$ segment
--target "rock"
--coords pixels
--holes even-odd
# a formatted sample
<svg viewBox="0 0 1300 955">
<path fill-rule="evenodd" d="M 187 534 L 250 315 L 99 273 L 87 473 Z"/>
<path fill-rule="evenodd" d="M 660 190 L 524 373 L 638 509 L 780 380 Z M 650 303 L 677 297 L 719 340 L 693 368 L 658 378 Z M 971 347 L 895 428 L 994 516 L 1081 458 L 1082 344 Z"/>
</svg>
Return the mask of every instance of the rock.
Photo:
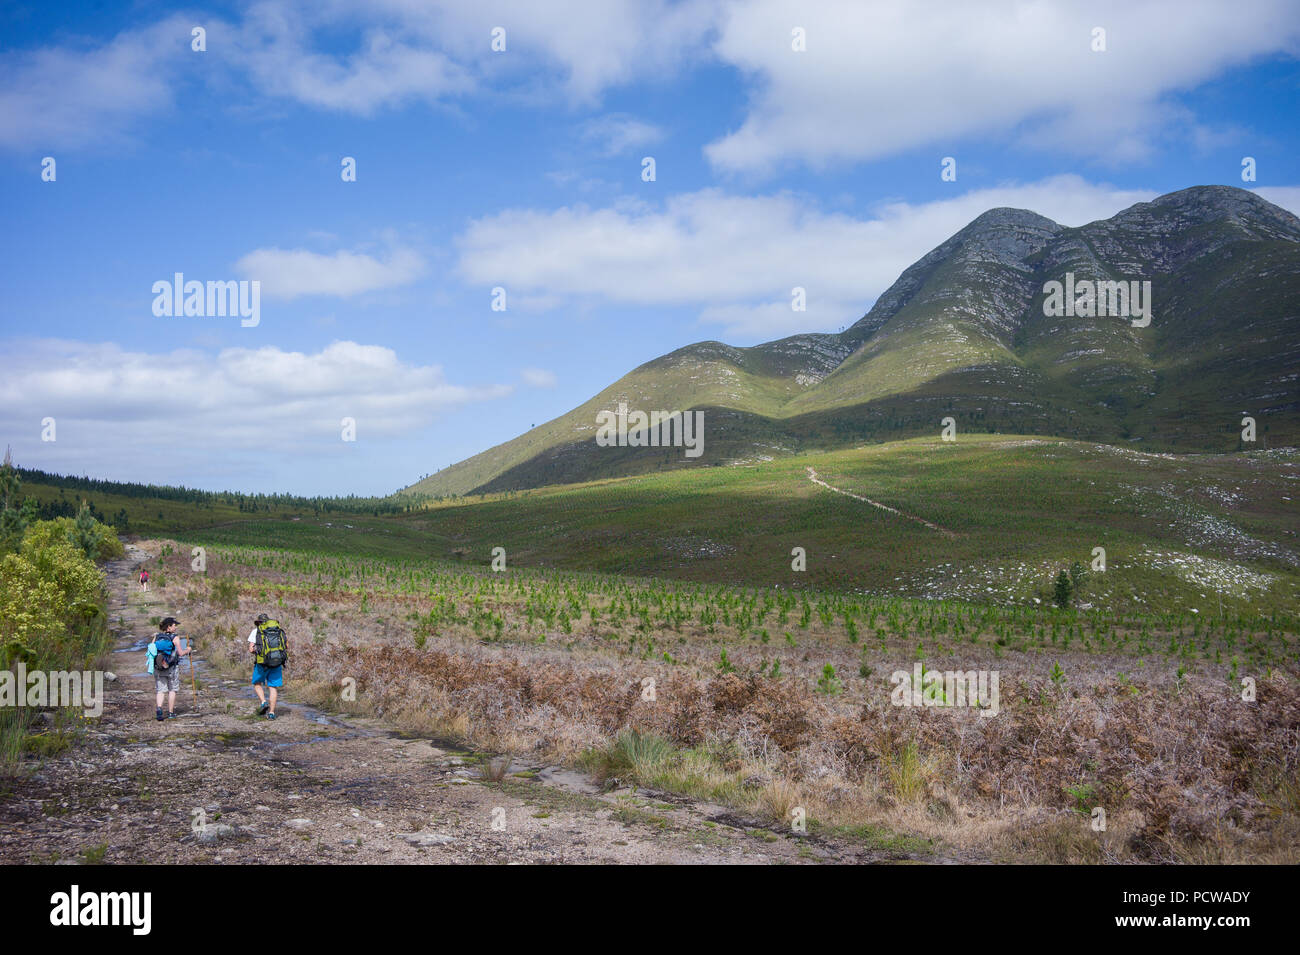
<svg viewBox="0 0 1300 955">
<path fill-rule="evenodd" d="M 206 825 L 196 833 L 197 840 L 201 843 L 208 844 L 214 843 L 221 839 L 233 837 L 236 833 L 235 826 L 219 823 L 212 823 Z"/>
<path fill-rule="evenodd" d="M 438 833 L 420 832 L 422 833 L 395 833 L 397 837 L 414 846 L 424 847 L 449 844 L 455 841 L 453 837 Z"/>
<path fill-rule="evenodd" d="M 284 824 L 288 827 L 301 830 L 310 827 L 314 823 L 308 818 L 300 817 L 287 820 Z"/>
<path fill-rule="evenodd" d="M 104 678 L 106 682 L 114 682 L 118 679 L 116 674 L 110 671 L 105 671 Z"/>
</svg>

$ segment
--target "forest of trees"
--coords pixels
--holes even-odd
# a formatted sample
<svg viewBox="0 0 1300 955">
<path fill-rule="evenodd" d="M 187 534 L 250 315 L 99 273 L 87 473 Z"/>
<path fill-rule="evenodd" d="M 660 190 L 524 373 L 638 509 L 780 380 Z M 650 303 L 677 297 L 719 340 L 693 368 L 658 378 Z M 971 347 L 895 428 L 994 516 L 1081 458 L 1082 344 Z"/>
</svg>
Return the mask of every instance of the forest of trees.
<svg viewBox="0 0 1300 955">
<path fill-rule="evenodd" d="M 404 495 L 402 499 L 350 496 L 345 497 L 303 496 L 287 494 L 256 494 L 228 491 L 214 492 L 184 487 L 110 481 L 85 477 L 58 475 L 34 469 L 16 468 L 17 475 L 25 482 L 90 493 L 113 494 L 136 498 L 148 498 L 193 504 L 197 507 L 211 507 L 218 504 L 237 507 L 240 512 L 255 513 L 260 512 L 273 513 L 279 510 L 309 510 L 317 514 L 334 512 L 384 514 L 404 513 L 418 507 L 426 495 Z M 42 519 L 75 515 L 76 507 L 70 502 L 56 500 L 40 504 L 38 517 Z M 116 519 L 107 519 L 102 514 L 94 513 L 96 519 L 125 530 Z M 125 522 L 124 510 L 119 517 Z"/>
</svg>

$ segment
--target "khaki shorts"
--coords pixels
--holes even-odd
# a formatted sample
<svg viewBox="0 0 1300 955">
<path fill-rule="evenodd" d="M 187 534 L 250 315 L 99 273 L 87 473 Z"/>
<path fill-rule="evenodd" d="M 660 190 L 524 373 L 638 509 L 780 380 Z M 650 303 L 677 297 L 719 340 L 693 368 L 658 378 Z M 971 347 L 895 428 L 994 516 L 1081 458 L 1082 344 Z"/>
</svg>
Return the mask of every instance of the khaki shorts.
<svg viewBox="0 0 1300 955">
<path fill-rule="evenodd" d="M 155 692 L 177 692 L 180 688 L 180 667 L 179 663 L 167 669 L 155 666 Z"/>
</svg>

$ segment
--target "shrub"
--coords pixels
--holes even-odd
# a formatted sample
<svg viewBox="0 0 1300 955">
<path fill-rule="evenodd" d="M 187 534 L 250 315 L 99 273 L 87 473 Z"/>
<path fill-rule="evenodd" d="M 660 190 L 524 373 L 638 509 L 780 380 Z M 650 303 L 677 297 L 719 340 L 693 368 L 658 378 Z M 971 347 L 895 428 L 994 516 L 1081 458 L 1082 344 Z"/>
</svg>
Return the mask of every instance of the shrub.
<svg viewBox="0 0 1300 955">
<path fill-rule="evenodd" d="M 7 668 L 20 659 L 31 669 L 54 671 L 86 668 L 108 649 L 108 635 L 105 616 L 104 576 L 69 534 L 70 519 L 56 521 L 38 521 L 27 525 L 19 552 L 6 554 L 0 560 L 0 666 Z M 0 711 L 0 774 L 12 775 L 25 751 L 50 752 L 53 743 L 67 742 L 61 733 L 29 741 L 26 734 L 32 723 L 28 710 L 6 708 Z M 93 523 L 81 522 L 81 531 L 94 534 Z M 99 543 L 110 539 L 97 535 Z M 98 543 L 91 549 L 98 554 Z M 115 534 L 109 543 L 117 543 Z"/>
<path fill-rule="evenodd" d="M 124 553 L 124 549 L 114 529 L 95 520 L 84 505 L 76 518 L 61 517 L 46 521 L 37 521 L 28 526 L 23 535 L 23 550 L 43 550 L 61 539 L 72 546 L 83 556 L 93 561 L 100 561 L 120 558 Z"/>
<path fill-rule="evenodd" d="M 212 588 L 212 594 L 213 602 L 220 608 L 230 610 L 238 610 L 239 590 L 237 582 L 233 578 L 224 577 L 216 580 Z"/>
<path fill-rule="evenodd" d="M 6 555 L 0 563 L 0 642 L 8 645 L 16 641 L 29 646 L 37 658 L 41 658 L 87 615 L 94 617 L 102 605 L 103 575 L 67 541 L 55 538 L 45 547 L 37 546 L 44 538 L 38 535 L 25 541 L 21 553 Z"/>
</svg>

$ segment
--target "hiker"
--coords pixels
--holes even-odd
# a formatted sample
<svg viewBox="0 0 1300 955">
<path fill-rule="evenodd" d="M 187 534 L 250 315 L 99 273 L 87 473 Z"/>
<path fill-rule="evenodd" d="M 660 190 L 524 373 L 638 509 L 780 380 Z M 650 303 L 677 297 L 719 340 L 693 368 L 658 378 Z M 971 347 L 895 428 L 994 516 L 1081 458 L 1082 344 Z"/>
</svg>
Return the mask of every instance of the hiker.
<svg viewBox="0 0 1300 955">
<path fill-rule="evenodd" d="M 275 710 L 279 688 L 283 687 L 283 666 L 287 661 L 288 655 L 287 638 L 282 627 L 265 613 L 259 613 L 255 619 L 254 626 L 248 637 L 249 649 L 254 656 L 254 666 L 252 684 L 260 702 L 257 715 L 265 715 L 268 720 L 277 719 Z M 269 703 L 263 688 L 269 688 Z"/>
<path fill-rule="evenodd" d="M 147 592 L 147 588 L 150 574 L 147 569 L 142 569 L 139 578 L 140 588 L 141 592 Z"/>
<path fill-rule="evenodd" d="M 156 719 L 160 721 L 177 716 L 174 711 L 177 692 L 180 684 L 180 662 L 182 657 L 191 655 L 192 649 L 178 647 L 178 637 L 175 633 L 179 621 L 172 617 L 166 617 L 160 622 L 159 631 L 149 645 L 147 651 L 147 671 L 155 676 L 156 702 Z M 167 712 L 165 716 L 163 710 L 164 694 L 167 694 Z"/>
</svg>

